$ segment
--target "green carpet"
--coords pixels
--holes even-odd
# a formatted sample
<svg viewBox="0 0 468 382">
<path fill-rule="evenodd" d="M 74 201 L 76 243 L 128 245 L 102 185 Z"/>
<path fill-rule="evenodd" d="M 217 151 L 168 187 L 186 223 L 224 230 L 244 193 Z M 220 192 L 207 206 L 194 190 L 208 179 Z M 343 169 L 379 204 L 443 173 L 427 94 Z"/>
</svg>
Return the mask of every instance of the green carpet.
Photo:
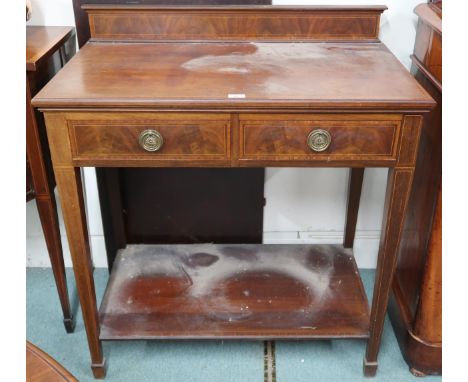
<svg viewBox="0 0 468 382">
<path fill-rule="evenodd" d="M 214 381 L 239 382 L 264 382 L 264 342 L 216 341 L 125 341 L 124 342 L 104 342 L 104 350 L 108 363 L 107 381 L 118 382 L 156 382 L 160 381 L 169 382 L 207 382 Z M 362 361 L 365 349 L 365 341 L 276 341 L 276 382 L 331 382 L 338 381 L 407 382 L 430 382 L 441 381 L 440 377 L 417 378 L 412 375 L 402 357 L 390 324 L 387 319 L 383 337 L 377 376 L 373 379 L 364 378 L 362 372 Z M 90 360 L 82 318 L 79 310 L 73 274 L 68 268 L 67 273 L 71 298 L 77 320 L 75 332 L 67 335 L 63 326 L 60 308 L 51 269 L 27 268 L 27 339 L 51 355 L 81 381 L 93 381 L 90 366 Z M 98 302 L 102 297 L 108 276 L 107 269 L 95 269 L 95 278 Z M 372 288 L 374 271 L 365 270 L 361 272 L 368 295 Z"/>
</svg>

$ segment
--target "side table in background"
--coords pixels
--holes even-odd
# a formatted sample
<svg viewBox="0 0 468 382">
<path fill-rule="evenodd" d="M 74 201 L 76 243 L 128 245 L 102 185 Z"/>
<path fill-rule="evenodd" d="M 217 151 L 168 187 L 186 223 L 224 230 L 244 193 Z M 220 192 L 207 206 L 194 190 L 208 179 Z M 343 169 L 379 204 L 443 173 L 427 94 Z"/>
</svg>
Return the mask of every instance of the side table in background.
<svg viewBox="0 0 468 382">
<path fill-rule="evenodd" d="M 64 323 L 67 333 L 74 332 L 74 322 L 68 295 L 56 202 L 54 193 L 55 183 L 50 157 L 43 117 L 31 105 L 31 100 L 35 95 L 70 59 L 76 53 L 75 28 L 71 27 L 57 27 L 27 26 L 26 53 L 26 189 L 26 202 L 35 199 L 50 259 L 64 317 Z"/>
</svg>

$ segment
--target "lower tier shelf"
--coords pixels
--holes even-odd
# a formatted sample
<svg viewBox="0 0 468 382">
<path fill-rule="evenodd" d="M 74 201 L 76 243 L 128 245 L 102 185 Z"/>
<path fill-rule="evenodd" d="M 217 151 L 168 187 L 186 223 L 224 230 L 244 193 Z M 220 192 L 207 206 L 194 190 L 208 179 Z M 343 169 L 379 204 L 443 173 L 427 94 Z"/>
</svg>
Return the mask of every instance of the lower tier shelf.
<svg viewBox="0 0 468 382">
<path fill-rule="evenodd" d="M 104 340 L 177 338 L 182 339 L 244 338 L 261 339 L 300 338 L 304 339 L 343 338 L 369 338 L 369 307 L 362 283 L 351 250 L 335 245 L 231 245 L 195 244 L 191 245 L 130 245 L 118 252 L 100 310 L 100 338 Z"/>
</svg>

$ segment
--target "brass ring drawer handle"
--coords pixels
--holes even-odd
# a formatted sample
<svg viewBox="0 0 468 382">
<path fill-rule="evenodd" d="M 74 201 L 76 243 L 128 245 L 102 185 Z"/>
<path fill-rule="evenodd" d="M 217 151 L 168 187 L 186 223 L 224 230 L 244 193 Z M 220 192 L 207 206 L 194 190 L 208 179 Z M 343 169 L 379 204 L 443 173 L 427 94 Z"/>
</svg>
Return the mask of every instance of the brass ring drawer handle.
<svg viewBox="0 0 468 382">
<path fill-rule="evenodd" d="M 321 129 L 317 129 L 312 131 L 309 135 L 307 139 L 307 143 L 310 149 L 316 152 L 320 152 L 324 151 L 330 146 L 331 142 L 331 136 L 329 132 L 325 130 Z"/>
<path fill-rule="evenodd" d="M 157 131 L 152 129 L 148 129 L 140 133 L 139 139 L 139 143 L 141 147 L 145 150 L 149 152 L 154 152 L 160 150 L 164 143 L 164 140 L 161 134 Z"/>
</svg>

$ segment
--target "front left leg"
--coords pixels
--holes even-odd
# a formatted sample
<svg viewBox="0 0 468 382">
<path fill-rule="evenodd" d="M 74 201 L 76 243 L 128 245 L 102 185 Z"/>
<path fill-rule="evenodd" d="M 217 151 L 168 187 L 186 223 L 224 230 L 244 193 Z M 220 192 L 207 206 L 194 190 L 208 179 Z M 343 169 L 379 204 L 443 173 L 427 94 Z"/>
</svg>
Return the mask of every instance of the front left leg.
<svg viewBox="0 0 468 382">
<path fill-rule="evenodd" d="M 93 275 L 93 269 L 87 225 L 82 182 L 80 168 L 73 166 L 70 143 L 68 133 L 66 120 L 63 114 L 57 113 L 45 114 L 48 135 L 57 186 L 60 195 L 64 221 L 72 259 L 77 289 L 91 356 L 91 367 L 95 378 L 105 378 L 106 365 L 101 342 L 99 336 L 100 332 L 99 319 Z"/>
<path fill-rule="evenodd" d="M 63 213 L 69 244 L 80 303 L 90 351 L 92 364 L 91 366 L 94 377 L 100 379 L 105 377 L 106 370 L 106 366 L 99 334 L 100 329 L 94 281 L 93 276 L 93 267 L 90 249 L 81 179 L 80 168 L 68 167 L 55 167 L 55 173 L 58 189 L 61 196 Z"/>
</svg>

